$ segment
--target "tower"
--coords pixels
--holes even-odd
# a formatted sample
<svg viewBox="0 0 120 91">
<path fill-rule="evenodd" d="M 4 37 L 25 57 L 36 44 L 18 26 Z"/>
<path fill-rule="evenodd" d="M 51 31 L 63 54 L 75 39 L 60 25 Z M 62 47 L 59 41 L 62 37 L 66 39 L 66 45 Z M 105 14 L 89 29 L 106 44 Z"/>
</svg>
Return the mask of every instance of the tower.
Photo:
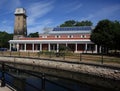
<svg viewBox="0 0 120 91">
<path fill-rule="evenodd" d="M 14 15 L 15 13 L 15 17 L 14 30 L 14 35 L 13 39 L 16 40 L 17 40 L 21 37 L 26 37 L 27 35 L 27 27 L 26 18 L 27 20 L 26 10 L 23 8 L 18 8 L 16 9 Z"/>
</svg>

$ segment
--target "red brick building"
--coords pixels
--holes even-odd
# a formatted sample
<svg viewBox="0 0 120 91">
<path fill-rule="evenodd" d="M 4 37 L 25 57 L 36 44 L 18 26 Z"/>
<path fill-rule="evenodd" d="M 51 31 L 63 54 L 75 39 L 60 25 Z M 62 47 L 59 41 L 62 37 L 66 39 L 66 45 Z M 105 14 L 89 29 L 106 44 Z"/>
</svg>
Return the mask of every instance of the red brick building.
<svg viewBox="0 0 120 91">
<path fill-rule="evenodd" d="M 90 38 L 91 30 L 94 28 L 90 26 L 82 26 L 80 27 L 59 27 L 51 29 L 46 33 L 46 32 L 42 34 L 40 34 L 38 38 L 34 38 L 26 37 L 19 38 L 19 40 L 11 40 L 9 41 L 10 45 L 10 51 L 12 47 L 18 48 L 17 49 L 17 51 L 31 51 L 35 52 L 42 51 L 52 51 L 59 52 L 59 50 L 60 46 L 64 46 L 68 47 L 70 51 L 72 51 L 76 53 L 84 52 L 85 53 L 92 53 L 90 52 L 96 53 L 97 51 L 97 45 L 96 45 L 90 41 Z"/>
</svg>

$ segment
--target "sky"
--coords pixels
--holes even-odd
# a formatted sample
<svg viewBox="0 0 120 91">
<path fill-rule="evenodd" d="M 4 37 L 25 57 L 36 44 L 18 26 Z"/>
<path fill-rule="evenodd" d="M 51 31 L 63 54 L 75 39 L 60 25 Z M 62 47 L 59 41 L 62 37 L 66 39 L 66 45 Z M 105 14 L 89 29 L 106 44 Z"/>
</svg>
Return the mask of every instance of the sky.
<svg viewBox="0 0 120 91">
<path fill-rule="evenodd" d="M 58 26 L 68 20 L 73 20 L 77 21 L 88 20 L 92 22 L 93 22 L 93 26 L 96 26 L 99 21 L 104 19 L 108 19 L 113 21 L 116 20 L 120 21 L 120 0 L 0 0 L 0 31 L 5 31 L 9 33 L 13 33 L 14 27 L 14 17 L 15 19 L 14 13 L 16 8 L 25 8 L 27 13 L 27 26 L 28 34 L 31 33 L 37 32 L 42 33 L 44 28 L 48 27 L 53 28 Z"/>
</svg>

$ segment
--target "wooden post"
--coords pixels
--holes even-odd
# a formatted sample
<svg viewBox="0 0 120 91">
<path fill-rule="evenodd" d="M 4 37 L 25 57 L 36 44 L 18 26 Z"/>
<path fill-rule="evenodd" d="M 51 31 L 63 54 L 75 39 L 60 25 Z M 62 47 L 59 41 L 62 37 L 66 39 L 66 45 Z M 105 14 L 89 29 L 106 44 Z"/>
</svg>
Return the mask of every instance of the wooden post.
<svg viewBox="0 0 120 91">
<path fill-rule="evenodd" d="M 82 54 L 80 52 L 80 61 L 82 61 Z"/>
<path fill-rule="evenodd" d="M 45 75 L 46 74 L 42 73 L 42 87 L 41 91 L 45 91 Z"/>
<path fill-rule="evenodd" d="M 65 60 L 65 51 L 63 55 L 63 60 Z"/>
<path fill-rule="evenodd" d="M 101 60 L 101 64 L 103 64 L 103 47 L 102 45 L 101 56 L 102 56 Z"/>
<path fill-rule="evenodd" d="M 5 76 L 4 75 L 5 71 L 4 67 L 4 63 L 2 63 L 2 74 L 1 83 L 1 87 L 4 87 L 5 85 Z"/>
</svg>

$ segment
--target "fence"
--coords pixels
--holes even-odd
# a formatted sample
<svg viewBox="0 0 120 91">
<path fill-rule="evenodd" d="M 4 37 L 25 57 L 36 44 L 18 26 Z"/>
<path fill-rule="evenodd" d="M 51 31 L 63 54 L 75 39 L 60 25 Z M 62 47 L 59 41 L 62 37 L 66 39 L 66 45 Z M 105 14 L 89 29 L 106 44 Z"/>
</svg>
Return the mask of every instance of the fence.
<svg viewBox="0 0 120 91">
<path fill-rule="evenodd" d="M 23 57 L 36 58 L 45 59 L 58 60 L 70 62 L 85 62 L 96 63 L 107 64 L 111 64 L 120 65 L 120 57 L 108 56 L 100 54 L 99 55 L 97 54 L 86 54 L 78 53 L 62 52 L 57 53 L 53 52 L 19 52 L 11 51 L 13 52 L 7 51 L 1 51 L 0 54 L 0 56 L 6 56 L 19 57 Z"/>
</svg>

